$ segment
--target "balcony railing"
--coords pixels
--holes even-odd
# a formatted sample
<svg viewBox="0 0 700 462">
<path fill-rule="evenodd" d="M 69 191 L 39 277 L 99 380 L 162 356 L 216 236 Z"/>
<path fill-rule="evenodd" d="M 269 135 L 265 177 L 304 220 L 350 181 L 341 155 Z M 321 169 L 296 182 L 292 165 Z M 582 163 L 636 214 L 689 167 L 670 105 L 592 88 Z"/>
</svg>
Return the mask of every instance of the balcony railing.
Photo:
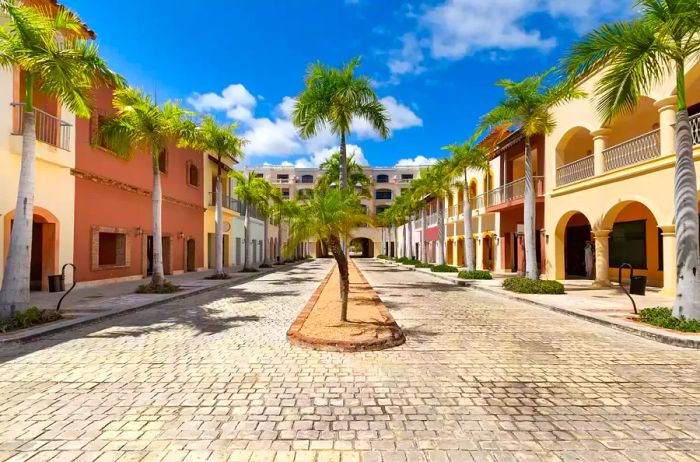
<svg viewBox="0 0 700 462">
<path fill-rule="evenodd" d="M 693 138 L 693 145 L 700 145 L 700 113 L 690 117 L 690 122 L 691 130 Z"/>
<path fill-rule="evenodd" d="M 222 207 L 238 212 L 239 214 L 243 214 L 244 208 L 239 200 L 227 195 L 222 195 Z M 210 193 L 209 198 L 209 206 L 216 206 L 216 193 Z"/>
<path fill-rule="evenodd" d="M 70 149 L 72 125 L 55 116 L 36 108 L 34 108 L 37 141 L 52 145 L 64 150 L 69 151 Z M 22 135 L 23 131 L 24 115 L 24 103 L 15 103 L 11 103 L 13 114 L 13 135 Z"/>
<path fill-rule="evenodd" d="M 590 155 L 557 168 L 556 175 L 557 186 L 562 186 L 594 176 L 594 155 Z"/>
<path fill-rule="evenodd" d="M 292 181 L 288 178 L 276 178 L 273 183 L 276 184 L 290 184 L 291 182 Z"/>
<path fill-rule="evenodd" d="M 603 151 L 604 163 L 604 170 L 605 172 L 625 167 L 649 160 L 660 156 L 660 131 L 657 129 L 607 149 Z"/>
<path fill-rule="evenodd" d="M 525 177 L 512 182 L 487 192 L 487 201 L 489 207 L 496 206 L 524 198 L 525 192 Z M 533 178 L 534 189 L 536 196 L 541 196 L 544 192 L 544 177 L 538 176 Z"/>
<path fill-rule="evenodd" d="M 414 222 L 414 228 L 417 229 L 421 229 L 422 227 L 422 219 L 420 218 Z"/>
<path fill-rule="evenodd" d="M 479 195 L 470 199 L 471 201 L 471 206 L 472 210 L 476 210 L 484 208 L 486 204 L 486 199 L 487 193 L 483 193 Z"/>
<path fill-rule="evenodd" d="M 414 180 L 412 179 L 414 178 L 399 178 L 398 180 L 397 178 L 397 183 L 402 184 L 407 184 Z"/>
<path fill-rule="evenodd" d="M 437 225 L 438 220 L 438 216 L 437 213 L 435 213 L 433 214 L 428 216 L 427 219 L 428 226 L 433 226 Z"/>
<path fill-rule="evenodd" d="M 448 217 L 453 218 L 451 217 L 455 217 L 459 215 L 459 210 L 457 205 L 452 205 L 448 207 Z"/>
</svg>

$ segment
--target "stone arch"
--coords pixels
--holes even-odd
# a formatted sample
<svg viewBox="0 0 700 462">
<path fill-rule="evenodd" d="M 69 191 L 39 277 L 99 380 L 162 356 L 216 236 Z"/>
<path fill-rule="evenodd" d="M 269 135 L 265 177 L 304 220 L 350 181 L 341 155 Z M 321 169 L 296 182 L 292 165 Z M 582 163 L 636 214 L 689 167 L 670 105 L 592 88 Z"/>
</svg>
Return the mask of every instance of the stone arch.
<svg viewBox="0 0 700 462">
<path fill-rule="evenodd" d="M 659 120 L 658 109 L 654 106 L 655 100 L 647 96 L 642 96 L 639 101 L 633 112 L 619 116 L 610 123 L 608 127 L 601 127 L 611 129 L 608 139 L 608 146 L 610 147 L 618 145 L 658 128 Z"/>
<path fill-rule="evenodd" d="M 589 129 L 582 126 L 576 126 L 571 128 L 562 136 L 557 145 L 556 150 L 556 167 L 560 167 L 571 163 L 593 154 L 593 138 Z"/>
<path fill-rule="evenodd" d="M 567 240 L 567 229 L 572 219 L 577 216 L 581 216 L 581 220 L 586 222 L 593 228 L 595 222 L 591 220 L 589 216 L 578 210 L 572 210 L 563 214 L 559 219 L 556 226 L 554 234 L 555 243 L 554 256 L 556 272 L 553 278 L 562 280 L 566 279 L 567 273 L 567 254 L 566 250 Z"/>
</svg>

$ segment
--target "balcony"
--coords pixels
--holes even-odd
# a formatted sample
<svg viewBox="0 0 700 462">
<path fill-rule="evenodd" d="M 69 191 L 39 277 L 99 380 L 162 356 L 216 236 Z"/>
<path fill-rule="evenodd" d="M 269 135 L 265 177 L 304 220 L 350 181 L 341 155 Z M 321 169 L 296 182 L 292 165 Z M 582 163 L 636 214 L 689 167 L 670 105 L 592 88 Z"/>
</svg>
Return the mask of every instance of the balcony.
<svg viewBox="0 0 700 462">
<path fill-rule="evenodd" d="M 622 168 L 656 158 L 660 156 L 660 131 L 657 129 L 614 146 L 603 151 L 604 167 L 604 171 L 606 172 Z"/>
<path fill-rule="evenodd" d="M 487 193 L 487 199 L 488 207 L 500 207 L 518 201 L 523 200 L 525 195 L 525 178 L 520 179 L 512 182 L 492 190 Z M 537 197 L 543 196 L 544 192 L 544 177 L 541 176 L 533 177 L 534 189 Z"/>
<path fill-rule="evenodd" d="M 557 168 L 556 177 L 557 186 L 562 186 L 594 176 L 594 155 L 590 155 Z"/>
<path fill-rule="evenodd" d="M 472 211 L 473 210 L 477 210 L 482 209 L 485 207 L 486 203 L 486 199 L 487 193 L 483 193 L 475 197 L 471 198 L 470 197 Z"/>
<path fill-rule="evenodd" d="M 292 182 L 291 179 L 287 178 L 276 178 L 273 182 L 273 184 L 289 184 Z"/>
<path fill-rule="evenodd" d="M 691 131 L 693 138 L 693 145 L 700 145 L 700 114 L 697 114 L 691 117 L 690 116 L 690 121 Z"/>
<path fill-rule="evenodd" d="M 408 184 L 412 182 L 413 180 L 413 178 L 399 178 L 395 181 L 399 184 Z"/>
<path fill-rule="evenodd" d="M 70 151 L 72 125 L 64 121 L 59 118 L 36 108 L 34 110 L 35 115 L 36 135 L 37 141 L 45 143 L 66 151 Z M 23 131 L 24 113 L 24 103 L 19 103 L 15 102 L 11 103 L 13 114 L 13 135 L 22 135 Z"/>
<path fill-rule="evenodd" d="M 222 207 L 234 211 L 238 212 L 239 214 L 243 214 L 244 209 L 240 201 L 232 197 L 227 195 L 222 195 Z M 216 193 L 209 193 L 209 206 L 216 207 Z"/>
<path fill-rule="evenodd" d="M 427 222 L 427 227 L 436 226 L 438 222 L 438 217 L 437 213 L 435 213 L 430 215 L 426 218 Z"/>
</svg>

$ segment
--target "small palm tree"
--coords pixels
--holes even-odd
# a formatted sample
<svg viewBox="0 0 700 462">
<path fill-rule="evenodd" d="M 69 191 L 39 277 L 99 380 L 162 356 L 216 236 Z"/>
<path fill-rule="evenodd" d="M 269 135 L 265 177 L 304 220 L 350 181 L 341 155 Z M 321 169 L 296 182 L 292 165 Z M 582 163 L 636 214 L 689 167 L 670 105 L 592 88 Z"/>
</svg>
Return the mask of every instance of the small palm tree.
<svg viewBox="0 0 700 462">
<path fill-rule="evenodd" d="M 673 315 L 700 319 L 700 247 L 698 242 L 699 226 L 697 207 L 697 177 L 693 156 L 693 143 L 686 99 L 686 64 L 697 60 L 700 49 L 700 0 L 637 0 L 634 5 L 639 14 L 637 19 L 612 23 L 586 35 L 579 43 L 575 44 L 563 64 L 573 78 L 577 80 L 601 71 L 603 76 L 594 89 L 599 99 L 598 108 L 606 124 L 619 115 L 632 112 L 637 105 L 642 94 L 650 90 L 669 75 L 675 75 L 677 93 L 675 195 L 674 205 L 677 246 L 678 286 Z"/>
<path fill-rule="evenodd" d="M 271 195 L 272 207 L 271 213 L 274 218 L 274 223 L 278 226 L 277 247 L 276 252 L 278 265 L 282 263 L 282 252 L 283 230 L 285 224 L 289 230 L 291 222 L 298 216 L 300 208 L 300 203 L 294 200 L 284 199 L 279 189 L 274 188 Z M 305 196 L 305 200 L 310 199 L 313 192 L 311 189 L 311 195 Z"/>
<path fill-rule="evenodd" d="M 539 273 L 536 255 L 536 241 L 535 228 L 536 218 L 534 180 L 533 181 L 531 139 L 538 135 L 547 135 L 553 131 L 556 124 L 551 111 L 555 106 L 586 95 L 568 82 L 561 82 L 548 86 L 544 82 L 552 71 L 524 79 L 520 83 L 509 80 L 500 80 L 496 85 L 504 88 L 505 98 L 498 106 L 482 118 L 482 128 L 491 131 L 512 127 L 522 131 L 525 139 L 525 176 L 524 199 L 524 230 L 526 265 L 526 278 L 539 279 Z"/>
<path fill-rule="evenodd" d="M 172 143 L 178 142 L 186 133 L 188 122 L 185 118 L 192 114 L 174 103 L 167 102 L 160 107 L 151 97 L 140 90 L 132 88 L 114 90 L 113 104 L 117 113 L 102 120 L 93 144 L 104 146 L 123 158 L 130 158 L 137 152 L 147 153 L 152 159 L 153 188 L 152 192 L 153 214 L 153 231 L 152 272 L 151 285 L 156 289 L 165 285 L 162 245 L 162 205 L 161 172 L 159 159 Z"/>
<path fill-rule="evenodd" d="M 468 171 L 479 172 L 487 171 L 489 167 L 488 163 L 489 153 L 486 148 L 476 143 L 476 136 L 470 140 L 460 145 L 450 145 L 442 148 L 452 153 L 451 161 L 452 173 L 453 178 L 462 176 L 463 182 L 464 199 L 463 208 L 465 245 L 464 246 L 464 259 L 465 265 L 468 271 L 473 271 L 476 267 L 474 248 L 472 225 L 472 216 L 470 190 L 468 180 Z"/>
<path fill-rule="evenodd" d="M 96 45 L 85 37 L 84 25 L 73 12 L 61 6 L 52 11 L 24 5 L 12 0 L 0 1 L 0 13 L 6 20 L 0 28 L 0 66 L 6 69 L 19 69 L 23 75 L 25 87 L 22 130 L 23 137 L 20 172 L 14 222 L 12 228 L 0 295 L 0 318 L 10 317 L 16 310 L 24 311 L 29 304 L 30 271 L 35 174 L 36 144 L 36 125 L 34 107 L 34 93 L 37 89 L 44 94 L 56 99 L 79 117 L 90 117 L 93 86 L 99 83 L 122 85 L 124 80 L 112 72 L 100 56 Z"/>
<path fill-rule="evenodd" d="M 222 172 L 224 160 L 238 162 L 243 156 L 243 146 L 248 142 L 236 134 L 237 123 L 220 125 L 210 116 L 206 116 L 198 127 L 191 129 L 181 141 L 182 146 L 190 148 L 207 153 L 211 153 L 217 158 L 217 171 L 214 195 L 215 201 L 215 250 L 214 277 L 226 278 L 223 267 L 223 212 L 222 201 L 223 197 L 222 186 Z"/>
<path fill-rule="evenodd" d="M 354 192 L 341 188 L 317 188 L 309 200 L 302 205 L 299 213 L 292 223 L 289 232 L 289 240 L 287 251 L 293 250 L 298 245 L 314 237 L 319 241 L 327 243 L 339 268 L 341 308 L 340 318 L 341 322 L 347 322 L 347 317 L 349 286 L 349 276 L 348 261 L 341 244 L 344 240 L 352 238 L 351 232 L 359 226 L 369 224 L 371 220 L 365 213 L 359 198 Z"/>
<path fill-rule="evenodd" d="M 264 178 L 258 177 L 254 171 L 250 171 L 247 175 L 241 172 L 235 170 L 229 173 L 236 181 L 235 192 L 236 196 L 243 204 L 245 212 L 244 219 L 244 266 L 243 271 L 248 272 L 255 271 L 250 260 L 250 254 L 249 250 L 250 244 L 250 211 L 251 207 L 259 208 L 262 204 L 269 202 L 270 196 L 270 191 L 269 184 Z"/>
<path fill-rule="evenodd" d="M 428 258 L 426 234 L 427 228 L 427 216 L 426 211 L 427 205 L 425 200 L 428 195 L 429 186 L 427 186 L 428 179 L 422 176 L 411 181 L 412 194 L 418 205 L 418 211 L 420 212 L 421 220 L 421 232 L 420 255 L 415 257 L 421 259 L 424 263 L 428 263 Z"/>
<path fill-rule="evenodd" d="M 369 187 L 371 183 L 371 179 L 364 171 L 363 167 L 354 160 L 354 155 L 352 154 L 347 157 L 347 175 L 349 183 L 357 190 L 361 190 L 362 195 L 369 196 Z M 340 182 L 340 174 L 341 168 L 340 153 L 334 153 L 320 164 L 320 169 L 324 172 L 319 181 L 319 185 L 329 187 Z"/>
<path fill-rule="evenodd" d="M 370 125 L 381 137 L 386 138 L 390 135 L 388 125 L 390 119 L 387 110 L 378 99 L 367 77 L 355 77 L 355 69 L 360 63 L 360 58 L 355 58 L 340 69 L 330 67 L 318 62 L 310 66 L 305 79 L 306 89 L 301 92 L 295 104 L 292 116 L 293 123 L 298 129 L 300 136 L 305 139 L 313 137 L 323 128 L 328 128 L 335 135 L 340 137 L 340 149 L 339 158 L 340 164 L 339 179 L 341 188 L 348 188 L 348 178 L 346 144 L 346 139 L 351 133 L 353 120 L 360 119 L 367 121 Z"/>
<path fill-rule="evenodd" d="M 437 212 L 438 216 L 438 247 L 436 255 L 437 264 L 445 264 L 445 232 L 444 201 L 446 196 L 451 193 L 452 183 L 452 176 L 451 178 L 452 167 L 448 159 L 442 159 L 422 172 L 421 177 L 421 181 L 417 183 L 417 188 L 416 190 L 419 195 L 436 197 L 438 202 Z"/>
</svg>

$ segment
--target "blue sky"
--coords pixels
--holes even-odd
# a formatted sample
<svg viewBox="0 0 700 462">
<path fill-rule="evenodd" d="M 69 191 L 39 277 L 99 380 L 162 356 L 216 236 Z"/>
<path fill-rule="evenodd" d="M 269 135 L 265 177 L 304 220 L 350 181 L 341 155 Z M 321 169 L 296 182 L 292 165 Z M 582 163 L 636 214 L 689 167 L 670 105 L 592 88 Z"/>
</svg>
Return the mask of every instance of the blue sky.
<svg viewBox="0 0 700 462">
<path fill-rule="evenodd" d="M 317 60 L 336 66 L 354 57 L 363 56 L 359 72 L 370 77 L 391 115 L 392 137 L 379 141 L 361 121 L 355 125 L 355 134 L 349 140 L 359 159 L 376 166 L 417 163 L 446 155 L 440 147 L 469 138 L 480 116 L 498 103 L 502 91 L 492 84 L 500 78 L 519 79 L 552 67 L 575 39 L 601 22 L 629 15 L 630 0 L 246 0 L 212 0 L 205 2 L 173 0 L 121 0 L 118 9 L 93 0 L 65 0 L 97 33 L 101 51 L 111 65 L 134 85 L 156 93 L 159 100 L 176 99 L 194 109 L 215 114 L 220 120 L 239 120 L 240 131 L 249 141 L 245 163 L 249 165 L 290 162 L 304 167 L 316 164 L 336 149 L 338 141 L 327 132 L 311 140 L 300 140 L 288 118 L 295 97 L 303 88 L 303 77 L 308 64 Z"/>
</svg>

